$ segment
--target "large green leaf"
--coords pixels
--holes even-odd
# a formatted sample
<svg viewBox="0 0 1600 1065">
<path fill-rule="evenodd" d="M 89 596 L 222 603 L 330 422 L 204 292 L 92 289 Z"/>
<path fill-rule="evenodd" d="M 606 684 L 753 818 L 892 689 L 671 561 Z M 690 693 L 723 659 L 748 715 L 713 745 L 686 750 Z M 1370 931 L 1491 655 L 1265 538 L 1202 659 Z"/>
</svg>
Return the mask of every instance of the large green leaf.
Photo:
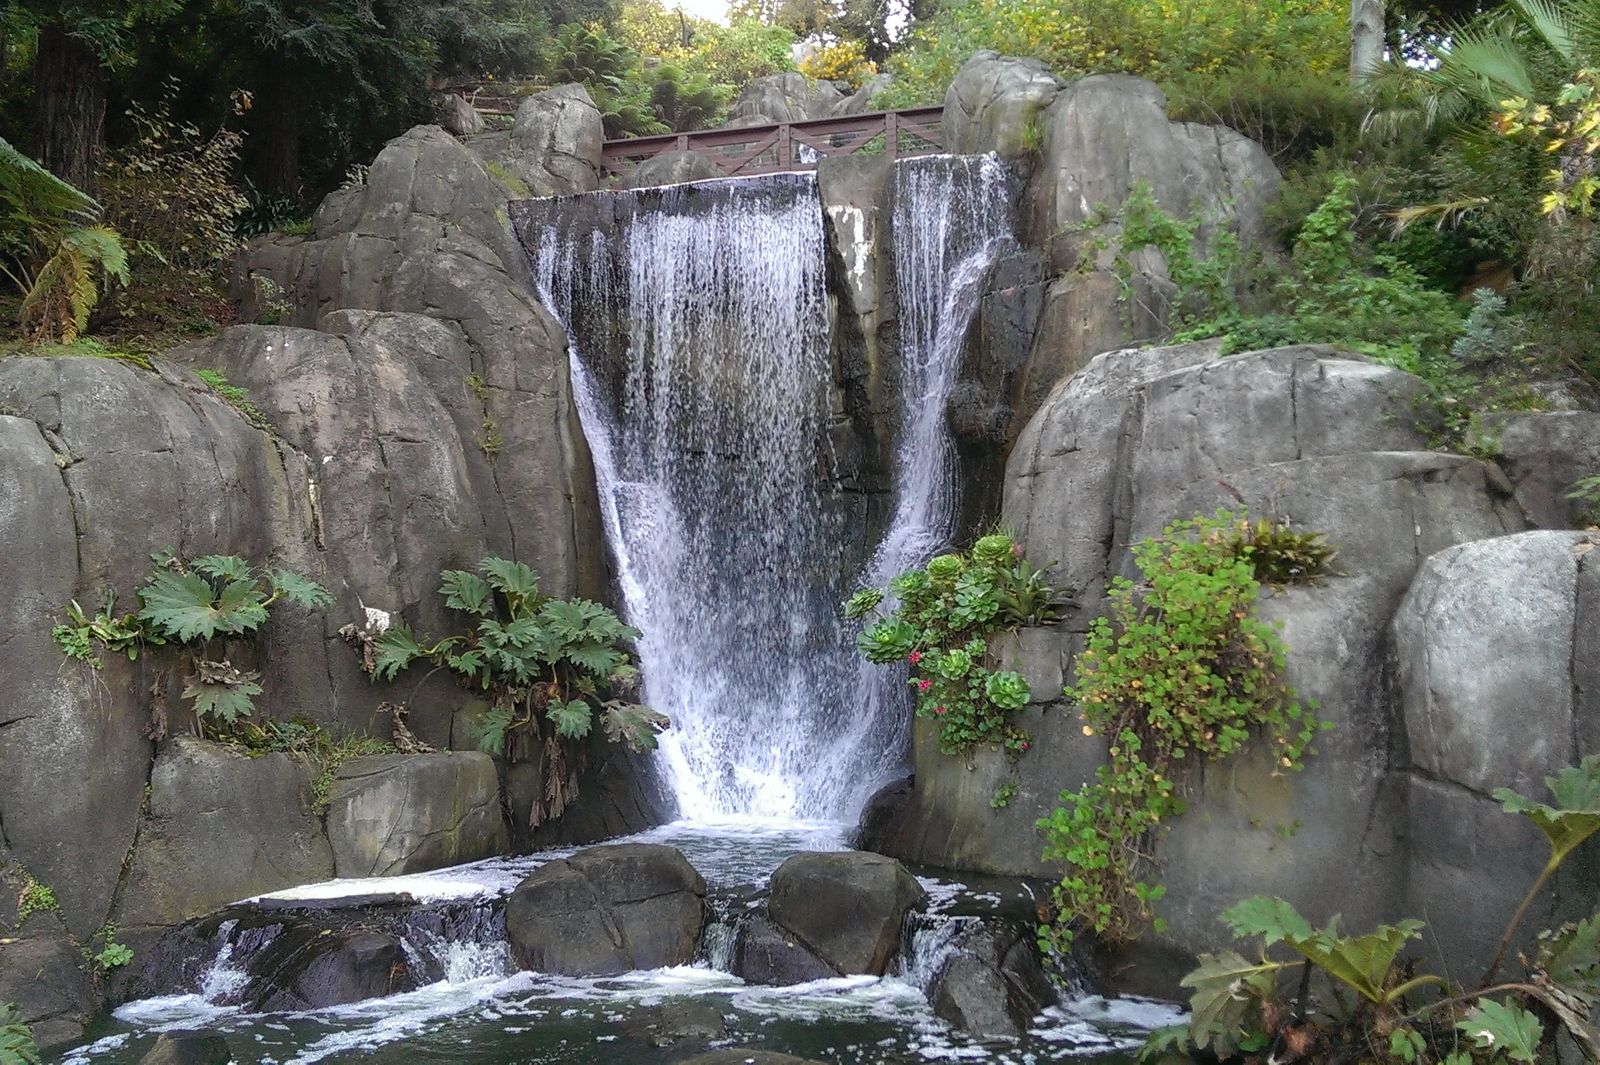
<svg viewBox="0 0 1600 1065">
<path fill-rule="evenodd" d="M 1537 954 L 1537 966 L 1555 983 L 1589 996 L 1600 997 L 1600 914 L 1580 922 L 1566 925 L 1556 931 L 1542 935 Z"/>
<path fill-rule="evenodd" d="M 479 746 L 482 751 L 493 754 L 504 754 L 507 732 L 515 719 L 509 708 L 496 706 L 490 708 L 484 716 L 479 727 Z"/>
<path fill-rule="evenodd" d="M 558 734 L 569 739 L 578 739 L 588 735 L 592 722 L 592 712 L 588 704 L 582 700 L 573 700 L 565 703 L 558 700 L 550 703 L 546 711 L 547 716 L 555 725 Z"/>
<path fill-rule="evenodd" d="M 333 602 L 333 596 L 324 586 L 289 570 L 275 569 L 268 574 L 274 595 L 309 609 L 331 606 Z"/>
<path fill-rule="evenodd" d="M 1600 755 L 1588 755 L 1576 766 L 1565 767 L 1556 776 L 1545 778 L 1555 805 L 1538 803 L 1506 788 L 1495 789 L 1494 795 L 1506 812 L 1524 814 L 1545 833 L 1552 849 L 1552 861 L 1558 863 L 1600 829 Z"/>
<path fill-rule="evenodd" d="M 622 742 L 636 752 L 654 750 L 657 745 L 656 735 L 670 726 L 670 720 L 665 715 L 641 705 L 612 700 L 605 703 L 602 721 L 606 737 L 612 742 Z"/>
<path fill-rule="evenodd" d="M 161 570 L 138 592 L 143 606 L 138 616 L 152 625 L 163 635 L 181 642 L 209 640 L 219 633 L 242 631 L 234 627 L 239 619 L 225 611 L 215 597 L 210 583 L 198 574 Z M 241 597 L 236 591 L 231 608 L 236 611 L 241 605 Z"/>
<path fill-rule="evenodd" d="M 253 712 L 253 698 L 263 693 L 258 672 L 240 672 L 226 662 L 202 662 L 198 664 L 197 674 L 187 677 L 183 697 L 194 699 L 194 708 L 197 716 L 214 719 L 232 726 L 238 718 L 251 716 Z"/>
<path fill-rule="evenodd" d="M 1181 985 L 1195 989 L 1190 1001 L 1192 1013 L 1189 1037 L 1198 1048 L 1211 1047 L 1220 1057 L 1227 1057 L 1234 1050 L 1248 1019 L 1255 1016 L 1254 1004 L 1273 994 L 1277 973 L 1285 966 L 1275 962 L 1251 963 L 1232 950 L 1212 954 L 1201 954 L 1198 967 L 1180 981 Z"/>
<path fill-rule="evenodd" d="M 377 679 L 391 680 L 414 660 L 423 654 L 423 649 L 410 629 L 401 624 L 391 624 L 386 630 L 373 638 L 372 646 L 374 654 L 372 676 Z"/>
<path fill-rule="evenodd" d="M 194 559 L 188 564 L 188 568 L 204 576 L 228 581 L 248 579 L 251 575 L 251 566 L 239 556 L 226 555 L 205 555 Z"/>
<path fill-rule="evenodd" d="M 240 634 L 253 631 L 267 620 L 266 596 L 253 579 L 229 581 L 222 589 L 216 600 L 217 627 L 219 631 L 232 634 Z"/>
<path fill-rule="evenodd" d="M 492 587 L 512 598 L 531 599 L 538 594 L 538 576 L 528 565 L 496 557 L 482 559 L 479 567 Z"/>
<path fill-rule="evenodd" d="M 1334 917 L 1326 929 L 1305 940 L 1284 939 L 1285 943 L 1372 1002 L 1384 1002 L 1386 984 L 1395 960 L 1407 942 L 1419 936 L 1424 924 L 1414 919 L 1403 920 L 1396 925 L 1383 925 L 1360 937 L 1344 937 L 1338 934 L 1338 918 Z"/>
<path fill-rule="evenodd" d="M 1532 1063 L 1537 1060 L 1538 1048 L 1543 1036 L 1543 1026 L 1535 1016 L 1526 1010 L 1487 998 L 1480 998 L 1472 1014 L 1455 1025 L 1480 1049 L 1492 1050 L 1514 1062 Z"/>
<path fill-rule="evenodd" d="M 17 149 L 4 139 L 0 137 L 0 196 L 21 212 L 39 219 L 63 219 L 73 214 L 88 215 L 97 211 L 99 206 L 91 197 L 55 175 Z"/>
<path fill-rule="evenodd" d="M 625 656 L 613 647 L 590 641 L 587 641 L 567 647 L 564 652 L 564 656 L 575 665 L 591 674 L 601 677 L 609 676 L 616 668 L 625 662 Z"/>
<path fill-rule="evenodd" d="M 475 574 L 459 570 L 447 570 L 441 573 L 441 586 L 438 592 L 445 597 L 447 607 L 487 618 L 493 614 L 492 592 L 487 582 Z"/>
<path fill-rule="evenodd" d="M 1268 896 L 1256 896 L 1242 901 L 1222 913 L 1221 919 L 1229 925 L 1236 937 L 1262 936 L 1264 948 L 1287 940 L 1304 941 L 1315 935 L 1313 927 L 1284 899 Z"/>
</svg>

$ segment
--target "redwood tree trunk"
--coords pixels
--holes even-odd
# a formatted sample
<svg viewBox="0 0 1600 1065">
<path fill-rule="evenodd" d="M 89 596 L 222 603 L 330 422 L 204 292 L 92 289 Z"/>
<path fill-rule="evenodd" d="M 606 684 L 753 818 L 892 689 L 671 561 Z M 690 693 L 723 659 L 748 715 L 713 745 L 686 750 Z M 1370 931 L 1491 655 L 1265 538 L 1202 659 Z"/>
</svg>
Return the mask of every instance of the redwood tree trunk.
<svg viewBox="0 0 1600 1065">
<path fill-rule="evenodd" d="M 93 49 L 83 41 L 70 35 L 64 22 L 52 22 L 40 28 L 35 63 L 36 102 L 41 140 L 40 162 L 58 176 L 90 194 L 95 191 L 98 158 L 103 145 L 106 105 L 105 74 Z"/>
<path fill-rule="evenodd" d="M 280 56 L 265 69 L 262 83 L 252 108 L 261 117 L 257 135 L 260 139 L 258 161 L 262 188 L 270 192 L 294 195 L 300 188 L 300 77 L 297 64 L 288 56 Z"/>
</svg>

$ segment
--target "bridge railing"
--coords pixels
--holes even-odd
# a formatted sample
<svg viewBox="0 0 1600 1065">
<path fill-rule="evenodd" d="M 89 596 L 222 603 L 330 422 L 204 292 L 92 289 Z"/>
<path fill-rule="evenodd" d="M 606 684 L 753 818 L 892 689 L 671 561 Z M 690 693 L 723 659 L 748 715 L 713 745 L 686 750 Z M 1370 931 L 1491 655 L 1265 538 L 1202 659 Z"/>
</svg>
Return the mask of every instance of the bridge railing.
<svg viewBox="0 0 1600 1065">
<path fill-rule="evenodd" d="M 943 108 L 935 106 L 793 122 L 606 141 L 603 150 L 603 180 L 609 184 L 625 179 L 638 165 L 663 152 L 692 151 L 711 161 L 726 176 L 740 176 L 814 168 L 822 157 L 855 154 L 881 154 L 892 159 L 939 153 L 944 150 L 941 127 Z"/>
</svg>

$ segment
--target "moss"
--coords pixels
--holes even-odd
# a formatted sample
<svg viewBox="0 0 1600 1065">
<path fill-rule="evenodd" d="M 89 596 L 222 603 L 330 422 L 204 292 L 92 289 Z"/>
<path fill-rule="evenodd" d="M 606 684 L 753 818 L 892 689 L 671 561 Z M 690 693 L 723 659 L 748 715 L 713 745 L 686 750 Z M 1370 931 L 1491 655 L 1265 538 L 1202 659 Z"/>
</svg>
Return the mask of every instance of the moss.
<svg viewBox="0 0 1600 1065">
<path fill-rule="evenodd" d="M 485 162 L 485 167 L 489 174 L 502 184 L 512 194 L 513 198 L 522 199 L 530 198 L 533 194 L 531 188 L 521 179 L 513 174 L 502 165 L 493 161 Z"/>
<path fill-rule="evenodd" d="M 271 430 L 271 425 L 266 416 L 251 400 L 245 388 L 231 384 L 220 370 L 199 367 L 195 372 L 213 391 L 255 428 L 263 430 Z"/>
</svg>

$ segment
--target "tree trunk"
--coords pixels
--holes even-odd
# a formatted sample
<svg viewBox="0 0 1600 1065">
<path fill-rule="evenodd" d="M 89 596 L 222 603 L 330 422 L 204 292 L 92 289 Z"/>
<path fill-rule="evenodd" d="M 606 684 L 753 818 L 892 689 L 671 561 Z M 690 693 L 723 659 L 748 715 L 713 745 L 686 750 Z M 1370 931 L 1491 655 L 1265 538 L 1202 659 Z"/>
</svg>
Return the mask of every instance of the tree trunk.
<svg viewBox="0 0 1600 1065">
<path fill-rule="evenodd" d="M 1385 12 L 1384 0 L 1351 0 L 1351 15 L 1350 77 L 1352 84 L 1360 84 L 1369 78 L 1382 61 L 1384 46 Z"/>
<path fill-rule="evenodd" d="M 35 63 L 35 84 L 38 124 L 41 140 L 40 162 L 49 170 L 80 189 L 92 194 L 95 190 L 98 161 L 103 142 L 106 106 L 105 75 L 97 56 L 87 43 L 70 35 L 64 22 L 52 22 L 40 28 Z"/>
<path fill-rule="evenodd" d="M 260 119 L 257 162 L 262 186 L 266 191 L 294 196 L 300 191 L 300 78 L 297 64 L 288 56 L 279 56 L 266 69 L 261 89 L 254 100 L 253 109 Z"/>
</svg>

